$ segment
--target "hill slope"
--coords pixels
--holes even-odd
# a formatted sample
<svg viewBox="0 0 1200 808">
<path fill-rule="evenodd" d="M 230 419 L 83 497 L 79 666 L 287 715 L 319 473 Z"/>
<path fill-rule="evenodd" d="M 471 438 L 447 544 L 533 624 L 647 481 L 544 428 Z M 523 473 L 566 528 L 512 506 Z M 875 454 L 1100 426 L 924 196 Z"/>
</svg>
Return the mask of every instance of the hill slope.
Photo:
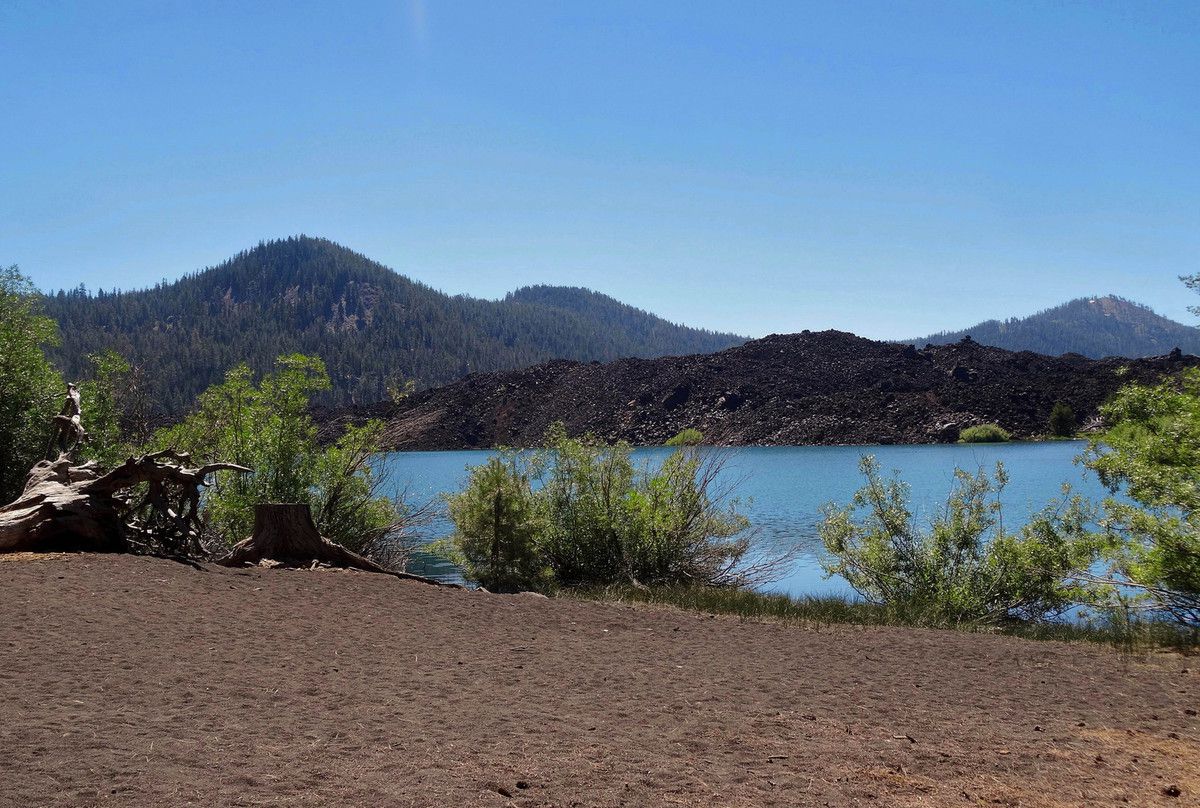
<svg viewBox="0 0 1200 808">
<path fill-rule="evenodd" d="M 422 392 L 396 406 L 391 404 L 347 415 L 352 421 L 369 415 L 389 419 L 388 444 L 403 449 L 446 449 L 536 445 L 550 423 L 562 420 L 573 435 L 585 432 L 642 445 L 661 444 L 684 428 L 697 428 L 715 445 L 760 445 L 911 443 L 953 441 L 963 426 L 996 421 L 1021 438 L 1045 432 L 1053 403 L 1061 400 L 1071 405 L 1082 423 L 1095 415 L 1100 404 L 1119 387 L 1131 381 L 1147 382 L 1200 363 L 1200 359 L 1175 354 L 1152 359 L 1089 359 L 1076 355 L 1050 357 L 1028 352 L 1015 353 L 969 341 L 919 350 L 911 346 L 872 341 L 839 331 L 766 337 L 715 354 L 593 364 L 559 361 L 509 373 L 477 374 L 442 388 Z"/>
<path fill-rule="evenodd" d="M 1114 296 L 1080 298 L 1025 318 L 1012 318 L 1004 321 L 990 320 L 964 330 L 942 332 L 923 339 L 908 341 L 918 345 L 954 343 L 967 336 L 981 343 L 1011 350 L 1028 350 L 1050 355 L 1074 353 L 1095 358 L 1110 356 L 1142 357 L 1165 354 L 1177 347 L 1189 354 L 1200 354 L 1200 329 L 1173 321 L 1157 314 L 1148 307 Z"/>
<path fill-rule="evenodd" d="M 328 365 L 335 389 L 325 403 L 373 402 L 385 399 L 388 382 L 397 378 L 414 379 L 423 387 L 447 383 L 470 372 L 520 368 L 551 359 L 608 360 L 626 356 L 648 357 L 719 350 L 744 341 L 739 337 L 682 327 L 588 290 L 541 287 L 519 290 L 500 302 L 448 296 L 327 240 L 299 237 L 259 245 L 220 265 L 153 289 L 118 293 L 61 292 L 48 298 L 46 311 L 60 323 L 64 338 L 56 357 L 69 377 L 81 375 L 86 355 L 110 346 L 146 368 L 155 388 L 150 392 L 168 412 L 187 408 L 198 394 L 237 362 L 246 361 L 257 370 L 266 369 L 277 355 L 297 351 L 321 356 Z"/>
</svg>

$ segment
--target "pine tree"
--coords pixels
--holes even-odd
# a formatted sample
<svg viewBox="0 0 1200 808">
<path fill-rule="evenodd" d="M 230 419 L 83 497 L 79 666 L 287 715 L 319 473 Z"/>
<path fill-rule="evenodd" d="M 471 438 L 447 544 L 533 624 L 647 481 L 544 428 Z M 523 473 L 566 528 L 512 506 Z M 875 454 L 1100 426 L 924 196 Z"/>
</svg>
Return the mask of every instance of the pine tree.
<svg viewBox="0 0 1200 808">
<path fill-rule="evenodd" d="M 1049 426 L 1051 434 L 1056 437 L 1071 437 L 1075 434 L 1076 426 L 1076 419 L 1072 407 L 1059 400 L 1054 404 L 1049 417 Z"/>
</svg>

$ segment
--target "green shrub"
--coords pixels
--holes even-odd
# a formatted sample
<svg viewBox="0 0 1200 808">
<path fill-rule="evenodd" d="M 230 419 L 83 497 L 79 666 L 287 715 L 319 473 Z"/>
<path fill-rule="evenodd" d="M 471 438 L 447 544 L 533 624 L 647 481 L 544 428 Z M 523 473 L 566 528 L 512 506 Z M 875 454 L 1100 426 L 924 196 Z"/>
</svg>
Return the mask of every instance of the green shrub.
<svg viewBox="0 0 1200 808">
<path fill-rule="evenodd" d="M 321 535 L 385 564 L 399 564 L 397 536 L 412 513 L 402 502 L 379 495 L 385 481 L 374 462 L 380 450 L 381 422 L 350 428 L 334 445 L 324 448 L 317 442 L 317 429 L 307 411 L 311 394 L 329 389 L 329 380 L 321 360 L 300 355 L 280 356 L 273 371 L 256 384 L 248 366 L 240 365 L 227 373 L 224 382 L 202 393 L 195 411 L 181 423 L 155 433 L 154 445 L 189 452 L 197 463 L 232 462 L 254 469 L 250 474 L 219 472 L 204 499 L 203 510 L 208 539 L 227 546 L 249 535 L 253 526 L 253 510 L 255 503 L 274 502 L 308 503 Z"/>
<path fill-rule="evenodd" d="M 557 424 L 546 436 L 550 451 L 541 458 L 541 486 L 538 497 L 545 523 L 539 535 L 538 550 L 553 570 L 557 581 L 568 586 L 589 582 L 606 582 L 637 577 L 629 568 L 633 543 L 639 540 L 641 527 L 636 509 L 635 470 L 628 444 L 606 445 L 588 438 L 572 441 Z"/>
<path fill-rule="evenodd" d="M 686 428 L 668 440 L 665 445 L 669 447 L 692 446 L 697 446 L 701 444 L 704 438 L 703 433 L 696 429 L 692 428 Z"/>
<path fill-rule="evenodd" d="M 1014 620 L 1043 620 L 1056 616 L 1090 596 L 1080 581 L 1098 551 L 1083 528 L 1094 515 L 1079 498 L 1072 498 L 1041 513 L 1017 534 L 1004 531 L 998 497 L 1008 480 L 1001 464 L 997 465 L 994 483 L 982 470 L 974 475 L 956 469 L 954 487 L 946 504 L 925 530 L 916 523 L 908 506 L 909 488 L 897 477 L 885 481 L 874 458 L 867 455 L 859 465 L 867 483 L 844 509 L 829 506 L 818 532 L 831 558 L 822 563 L 827 575 L 840 575 L 869 602 L 887 606 L 910 622 L 943 625 L 965 623 L 995 625 Z"/>
<path fill-rule="evenodd" d="M 983 443 L 1006 442 L 1011 439 L 1011 434 L 996 424 L 990 423 L 968 427 L 960 432 L 959 442 L 966 443 Z"/>
<path fill-rule="evenodd" d="M 1049 429 L 1052 436 L 1065 438 L 1074 436 L 1076 429 L 1076 420 L 1075 415 L 1071 407 L 1063 402 L 1059 401 L 1054 404 L 1049 417 Z"/>
<path fill-rule="evenodd" d="M 722 508 L 711 500 L 710 489 L 719 470 L 719 456 L 706 464 L 696 446 L 679 446 L 657 471 L 634 467 L 629 444 L 607 445 L 590 438 L 570 439 L 558 424 L 546 435 L 551 454 L 543 464 L 542 486 L 538 493 L 546 520 L 540 547 L 560 583 L 568 586 L 626 581 L 645 585 L 689 581 L 730 584 L 738 577 L 732 570 L 748 549 L 747 531 L 749 522 L 732 508 Z"/>
<path fill-rule="evenodd" d="M 537 542 L 540 533 L 542 517 L 538 503 L 531 489 L 531 474 L 527 459 L 515 452 L 505 452 L 471 469 L 467 486 L 463 491 L 448 497 L 449 514 L 456 530 L 451 546 L 451 558 L 463 568 L 471 580 L 492 591 L 511 592 L 525 589 L 546 590 L 553 586 L 553 573 L 538 551 Z"/>
<path fill-rule="evenodd" d="M 58 330 L 54 321 L 42 314 L 40 297 L 30 281 L 19 272 L 16 266 L 0 267 L 0 504 L 7 504 L 20 494 L 27 473 L 34 463 L 45 458 L 51 432 L 51 420 L 61 406 L 66 390 L 63 380 L 46 358 L 43 348 L 58 343 Z"/>
<path fill-rule="evenodd" d="M 102 468 L 113 469 L 134 452 L 135 448 L 125 440 L 121 423 L 123 395 L 129 384 L 130 364 L 114 351 L 109 350 L 101 353 L 89 355 L 88 359 L 93 368 L 91 378 L 80 383 L 82 419 L 88 434 L 88 439 L 79 452 L 84 459 L 96 461 Z"/>
<path fill-rule="evenodd" d="M 1106 553 L 1112 581 L 1137 590 L 1132 608 L 1164 613 L 1193 631 L 1200 627 L 1200 370 L 1188 369 L 1178 378 L 1153 386 L 1131 385 L 1124 388 L 1101 411 L 1110 428 L 1092 443 L 1085 457 L 1088 465 L 1113 492 L 1124 491 L 1135 504 L 1124 498 L 1111 498 L 1105 501 L 1103 525 L 1109 541 Z M 1122 591 L 1114 586 L 1108 593 L 1115 600 Z"/>
<path fill-rule="evenodd" d="M 721 455 L 702 456 L 697 446 L 680 446 L 656 471 L 634 465 L 629 444 L 608 445 L 589 437 L 571 440 L 559 424 L 546 433 L 547 448 L 524 459 L 509 453 L 473 470 L 466 490 L 448 498 L 456 531 L 451 543 L 469 578 L 480 582 L 499 581 L 506 587 L 539 589 L 620 583 L 639 585 L 694 583 L 735 586 L 767 572 L 774 558 L 750 566 L 741 564 L 749 548 L 749 522 L 717 490 L 715 481 L 723 462 Z"/>
</svg>

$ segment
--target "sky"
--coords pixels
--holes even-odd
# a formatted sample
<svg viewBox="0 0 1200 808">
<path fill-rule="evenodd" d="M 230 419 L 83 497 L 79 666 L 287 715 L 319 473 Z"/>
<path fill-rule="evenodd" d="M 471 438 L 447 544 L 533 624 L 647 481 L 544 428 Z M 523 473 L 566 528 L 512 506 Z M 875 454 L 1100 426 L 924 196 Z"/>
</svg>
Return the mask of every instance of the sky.
<svg viewBox="0 0 1200 808">
<path fill-rule="evenodd" d="M 903 338 L 1036 311 L 1084 295 L 1118 293 L 1183 322 L 1195 322 L 1178 275 L 1200 271 L 1200 2 L 1083 2 L 578 2 L 407 0 L 400 2 L 0 2 L 0 264 L 16 264 L 41 287 L 138 288 L 209 266 L 259 242 L 301 233 L 330 238 L 443 291 L 490 297 L 533 283 L 587 286 L 675 321 L 749 336 L 837 327 L 874 338 Z"/>
</svg>

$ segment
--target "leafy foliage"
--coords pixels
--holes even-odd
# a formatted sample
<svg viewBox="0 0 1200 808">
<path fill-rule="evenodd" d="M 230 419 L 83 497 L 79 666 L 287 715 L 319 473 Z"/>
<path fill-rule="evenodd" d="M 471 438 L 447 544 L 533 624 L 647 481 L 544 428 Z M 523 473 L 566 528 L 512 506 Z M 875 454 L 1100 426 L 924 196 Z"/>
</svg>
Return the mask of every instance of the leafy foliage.
<svg viewBox="0 0 1200 808">
<path fill-rule="evenodd" d="M 82 447 L 80 454 L 85 459 L 97 461 L 103 468 L 112 469 L 133 453 L 133 447 L 125 440 L 120 407 L 129 383 L 131 368 L 128 362 L 112 350 L 88 356 L 93 369 L 91 377 L 80 384 L 81 404 L 89 441 Z"/>
<path fill-rule="evenodd" d="M 14 500 L 20 492 L 27 472 L 35 462 L 44 458 L 49 441 L 51 420 L 57 412 L 65 390 L 63 380 L 45 356 L 44 349 L 58 341 L 58 331 L 54 321 L 42 313 L 42 300 L 32 285 L 15 266 L 0 269 L 0 504 Z"/>
<path fill-rule="evenodd" d="M 1008 481 L 1002 465 L 997 465 L 994 482 L 982 469 L 975 475 L 956 469 L 953 489 L 944 508 L 932 520 L 926 531 L 916 524 L 908 505 L 909 487 L 898 477 L 884 479 L 874 458 L 866 455 L 859 465 L 867 483 L 855 495 L 851 505 L 841 508 L 829 506 L 818 532 L 830 557 L 823 565 L 827 575 L 841 575 L 868 601 L 896 609 L 912 622 L 940 625 L 967 623 L 995 625 L 1016 619 L 1041 620 L 1053 617 L 1089 597 L 1079 580 L 1095 556 L 1097 546 L 1086 537 L 1085 527 L 1094 514 L 1079 498 L 1070 498 L 1042 512 L 1016 535 L 1004 530 L 998 496 Z"/>
<path fill-rule="evenodd" d="M 520 290 L 500 302 L 447 296 L 327 240 L 299 237 L 259 245 L 214 268 L 151 289 L 129 292 L 60 292 L 46 300 L 48 311 L 63 328 L 63 345 L 52 355 L 69 375 L 82 375 L 88 354 L 111 348 L 146 370 L 150 396 L 166 413 L 184 412 L 204 389 L 219 382 L 227 369 L 243 362 L 257 373 L 268 373 L 276 356 L 297 352 L 322 358 L 331 374 L 330 388 L 313 392 L 317 402 L 327 404 L 386 402 L 393 391 L 404 392 L 402 379 L 414 380 L 419 388 L 440 385 L 474 372 L 521 368 L 554 358 L 605 360 L 623 357 L 710 352 L 742 342 L 739 337 L 684 328 L 592 292 L 541 287 Z"/>
<path fill-rule="evenodd" d="M 1176 380 L 1153 386 L 1129 385 L 1101 410 L 1109 429 L 1091 444 L 1086 462 L 1114 492 L 1122 488 L 1136 504 L 1115 497 L 1106 500 L 1104 524 L 1112 540 L 1108 553 L 1114 576 L 1140 590 L 1139 603 L 1169 613 L 1176 621 L 1192 627 L 1200 626 L 1200 370 L 1188 369 Z"/>
<path fill-rule="evenodd" d="M 703 433 L 696 429 L 692 428 L 685 428 L 668 440 L 665 445 L 669 447 L 692 446 L 699 446 L 703 441 Z"/>
<path fill-rule="evenodd" d="M 404 492 L 392 498 L 380 495 L 389 480 L 378 462 L 383 438 L 383 422 L 370 421 L 361 426 L 350 426 L 336 442 L 316 453 L 310 493 L 316 522 L 322 534 L 350 550 L 391 568 L 402 567 L 412 540 L 411 534 L 430 520 L 429 505 L 409 503 Z"/>
<path fill-rule="evenodd" d="M 1011 434 L 998 425 L 989 423 L 968 427 L 960 432 L 959 441 L 963 443 L 982 443 L 1005 442 L 1011 440 Z"/>
<path fill-rule="evenodd" d="M 734 510 L 714 506 L 709 493 L 717 469 L 705 466 L 695 446 L 677 448 L 657 471 L 635 468 L 628 443 L 608 445 L 590 438 L 568 439 L 561 425 L 555 425 L 546 436 L 552 454 L 545 460 L 539 497 L 545 504 L 546 526 L 541 548 L 560 582 L 570 585 L 631 581 L 646 585 L 687 581 L 734 583 L 734 566 L 748 550 L 748 537 L 736 538 L 749 528 L 748 521 Z"/>
<path fill-rule="evenodd" d="M 1065 438 L 1074 436 L 1076 429 L 1076 419 L 1073 409 L 1063 402 L 1059 401 L 1054 404 L 1049 417 L 1049 429 L 1052 436 Z"/>
<path fill-rule="evenodd" d="M 301 355 L 279 357 L 274 370 L 255 385 L 253 372 L 243 364 L 226 373 L 225 381 L 201 394 L 196 410 L 180 423 L 157 433 L 153 443 L 189 452 L 198 462 L 230 462 L 253 468 L 252 474 L 219 473 L 204 502 L 208 525 L 219 540 L 227 545 L 248 535 L 253 527 L 253 505 L 264 502 L 293 502 L 310 504 L 320 534 L 357 552 L 385 549 L 404 521 L 403 506 L 378 495 L 383 480 L 372 461 L 378 455 L 382 424 L 375 422 L 349 429 L 334 445 L 323 449 L 317 442 L 317 430 L 307 411 L 312 394 L 329 389 L 329 379 L 321 360 Z"/>
<path fill-rule="evenodd" d="M 467 570 L 469 577 L 488 589 L 501 592 L 519 591 L 523 589 L 542 590 L 551 588 L 554 582 L 554 573 L 539 551 L 538 542 L 542 529 L 542 517 L 540 505 L 531 488 L 532 475 L 526 458 L 516 452 L 505 452 L 472 469 L 466 489 L 448 499 L 450 516 L 456 528 L 451 557 Z"/>
<path fill-rule="evenodd" d="M 690 583 L 737 586 L 768 570 L 771 562 L 742 566 L 749 547 L 749 524 L 715 483 L 722 462 L 719 456 L 703 457 L 695 446 L 679 447 L 657 470 L 633 465 L 629 444 L 607 445 L 592 438 L 570 439 L 560 424 L 548 431 L 545 451 L 525 456 L 507 454 L 473 470 L 466 490 L 448 498 L 456 530 L 454 544 L 470 578 L 481 581 L 499 581 L 509 588 L 547 589 L 556 586 L 602 585 L 619 582 L 640 585 Z"/>
</svg>

